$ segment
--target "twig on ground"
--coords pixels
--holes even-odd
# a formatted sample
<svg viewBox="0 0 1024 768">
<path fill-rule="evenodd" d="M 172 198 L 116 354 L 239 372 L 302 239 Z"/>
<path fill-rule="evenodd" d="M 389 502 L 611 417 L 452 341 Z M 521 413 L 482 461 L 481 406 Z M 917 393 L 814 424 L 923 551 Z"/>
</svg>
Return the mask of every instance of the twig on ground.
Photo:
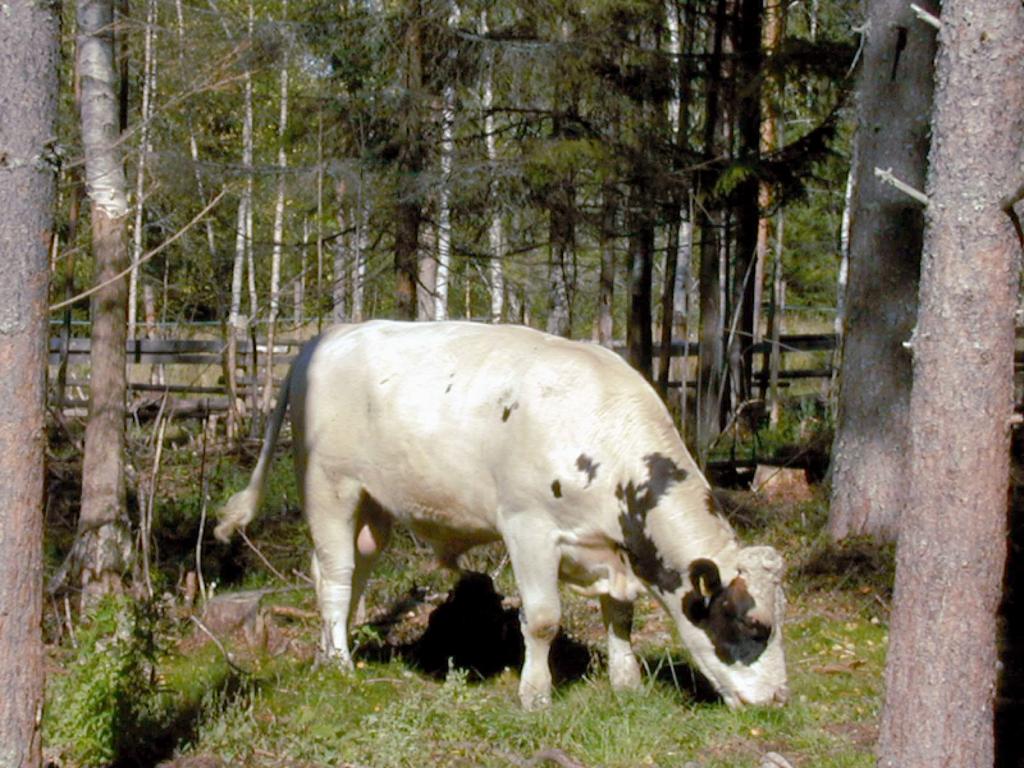
<svg viewBox="0 0 1024 768">
<path fill-rule="evenodd" d="M 221 652 L 227 663 L 232 669 L 241 674 L 250 675 L 249 671 L 238 665 L 233 659 L 231 654 L 222 643 L 214 634 L 198 617 L 192 614 L 189 618 L 215 645 Z"/>
</svg>

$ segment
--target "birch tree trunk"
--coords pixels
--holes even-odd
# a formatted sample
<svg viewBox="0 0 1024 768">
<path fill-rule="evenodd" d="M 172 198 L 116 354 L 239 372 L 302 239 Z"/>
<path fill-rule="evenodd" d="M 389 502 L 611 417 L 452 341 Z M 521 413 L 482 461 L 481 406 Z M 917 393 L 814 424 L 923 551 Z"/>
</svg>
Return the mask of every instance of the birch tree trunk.
<svg viewBox="0 0 1024 768">
<path fill-rule="evenodd" d="M 155 0 L 147 0 L 146 20 L 144 28 L 142 101 L 140 113 L 140 135 L 137 168 L 134 224 L 132 236 L 132 267 L 129 277 L 127 335 L 130 340 L 136 337 L 139 271 L 138 263 L 142 256 L 144 241 L 144 209 L 146 160 L 149 150 L 150 120 L 152 113 L 152 102 L 156 84 L 156 60 L 154 54 L 154 29 L 157 22 L 157 8 Z"/>
<path fill-rule="evenodd" d="M 441 171 L 441 181 L 438 199 L 437 255 L 436 276 L 436 289 L 434 293 L 434 320 L 448 320 L 448 301 L 451 267 L 452 241 L 451 210 L 451 185 L 454 155 L 454 131 L 456 112 L 456 92 L 454 84 L 450 82 L 444 85 L 442 97 L 440 159 Z M 452 3 L 448 24 L 450 28 L 456 25 L 460 17 L 460 11 L 457 3 Z M 451 63 L 458 54 L 453 47 L 446 55 Z"/>
<path fill-rule="evenodd" d="M 44 658 L 41 629 L 43 594 L 43 520 L 48 274 L 47 253 L 53 238 L 53 215 L 56 165 L 46 161 L 56 129 L 59 61 L 59 5 L 15 2 L 6 6 L 0 29 L 0 115 L 0 146 L 5 154 L 0 174 L 0 262 L 4 267 L 4 278 L 0 283 L 0 618 L 0 677 L 4 689 L 0 699 L 0 768 L 36 768 L 41 764 L 39 718 L 43 706 Z"/>
<path fill-rule="evenodd" d="M 280 107 L 277 137 L 278 141 L 278 151 L 277 162 L 278 168 L 277 189 L 273 227 L 270 289 L 267 319 L 267 337 L 266 370 L 262 403 L 262 410 L 265 415 L 269 412 L 274 392 L 273 368 L 274 364 L 274 349 L 280 306 L 281 265 L 285 207 L 285 172 L 287 168 L 287 157 L 285 143 L 285 136 L 288 120 L 288 73 L 289 57 L 287 47 L 282 53 L 282 61 L 279 76 L 279 95 Z M 282 23 L 287 22 L 288 12 L 288 1 L 284 0 L 282 7 Z"/>
<path fill-rule="evenodd" d="M 489 267 L 491 304 L 490 309 L 490 319 L 493 324 L 502 322 L 504 314 L 504 271 L 505 241 L 499 196 L 496 183 L 498 158 L 496 129 L 493 111 L 494 96 L 493 91 L 493 76 L 494 62 L 493 51 L 488 51 L 484 67 L 483 98 L 484 122 L 486 149 L 491 178 L 491 199 L 493 208 L 488 232 L 490 249 L 490 263 Z M 489 32 L 486 8 L 481 14 L 480 33 L 485 36 Z"/>
<path fill-rule="evenodd" d="M 113 4 L 110 0 L 78 0 L 78 67 L 81 85 L 81 124 L 86 173 L 86 189 L 91 205 L 92 237 L 97 283 L 112 281 L 93 295 L 91 305 L 92 326 L 89 414 L 84 447 L 81 509 L 72 557 L 81 582 L 83 606 L 91 605 L 99 596 L 122 589 L 122 576 L 130 562 L 132 546 L 127 515 L 124 467 L 126 374 L 125 369 L 127 281 L 113 278 L 128 268 L 126 183 L 119 146 L 119 122 L 112 32 Z"/>
<path fill-rule="evenodd" d="M 1013 227 L 1000 202 L 1021 185 L 1024 163 L 1024 6 L 999 0 L 947 0 L 943 3 L 938 52 L 919 311 L 912 339 L 913 385 L 910 403 L 910 486 L 900 521 L 895 588 L 886 674 L 886 697 L 879 743 L 879 768 L 930 768 L 934 766 L 989 768 L 994 762 L 993 709 L 997 669 L 996 616 L 1005 561 L 1010 422 L 1014 404 L 1014 313 L 1017 303 L 1021 253 Z"/>
</svg>

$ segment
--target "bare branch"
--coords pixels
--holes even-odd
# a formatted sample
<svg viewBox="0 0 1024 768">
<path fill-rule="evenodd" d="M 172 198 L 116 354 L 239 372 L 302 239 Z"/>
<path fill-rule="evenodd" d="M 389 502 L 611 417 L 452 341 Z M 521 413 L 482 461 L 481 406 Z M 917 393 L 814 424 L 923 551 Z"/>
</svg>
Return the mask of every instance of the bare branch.
<svg viewBox="0 0 1024 768">
<path fill-rule="evenodd" d="M 888 184 L 926 206 L 930 203 L 926 195 L 913 187 L 894 176 L 891 168 L 885 169 L 876 168 L 874 170 L 875 176 L 879 178 L 882 182 Z"/>
<path fill-rule="evenodd" d="M 936 29 L 941 29 L 941 20 L 936 16 L 918 5 L 911 2 L 910 7 L 918 19 L 928 24 Z"/>
<path fill-rule="evenodd" d="M 176 233 L 158 246 L 131 263 L 129 266 L 113 277 L 71 298 L 48 307 L 51 313 L 60 310 L 94 294 L 108 285 L 122 279 L 133 269 L 156 256 L 181 237 L 205 216 L 223 198 L 228 190 L 224 189 L 188 223 Z"/>
</svg>

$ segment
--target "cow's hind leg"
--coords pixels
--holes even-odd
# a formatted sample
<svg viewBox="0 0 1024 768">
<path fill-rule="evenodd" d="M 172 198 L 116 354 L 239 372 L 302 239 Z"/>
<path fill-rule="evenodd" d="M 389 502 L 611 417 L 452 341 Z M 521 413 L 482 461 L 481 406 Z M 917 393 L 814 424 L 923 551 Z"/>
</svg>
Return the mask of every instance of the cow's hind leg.
<svg viewBox="0 0 1024 768">
<path fill-rule="evenodd" d="M 617 600 L 606 594 L 600 596 L 602 619 L 607 633 L 608 651 L 608 667 L 610 683 L 615 690 L 636 689 L 640 684 L 641 678 L 639 665 L 632 649 L 630 639 L 633 617 L 633 603 Z"/>
<path fill-rule="evenodd" d="M 303 503 L 314 544 L 312 568 L 319 608 L 323 622 L 321 653 L 324 658 L 347 668 L 353 667 L 347 638 L 349 617 L 354 607 L 353 584 L 356 568 L 356 512 L 361 496 L 361 487 L 356 481 L 344 477 L 340 482 L 330 480 L 316 466 L 310 466 L 303 474 Z"/>
<path fill-rule="evenodd" d="M 364 590 L 373 567 L 390 539 L 392 521 L 389 513 L 364 491 L 360 497 L 356 513 L 356 530 L 355 565 L 352 582 L 352 592 L 348 624 L 351 628 L 357 623 L 364 620 L 365 607 L 363 602 Z"/>
<path fill-rule="evenodd" d="M 554 543 L 555 537 L 545 530 L 531 525 L 527 515 L 521 515 L 516 519 L 523 522 L 517 526 L 514 521 L 505 528 L 504 535 L 522 603 L 520 617 L 525 649 L 525 658 L 520 680 L 519 695 L 523 707 L 529 711 L 550 706 L 552 678 L 549 666 L 549 649 L 560 628 L 560 604 L 558 586 L 559 553 Z"/>
</svg>

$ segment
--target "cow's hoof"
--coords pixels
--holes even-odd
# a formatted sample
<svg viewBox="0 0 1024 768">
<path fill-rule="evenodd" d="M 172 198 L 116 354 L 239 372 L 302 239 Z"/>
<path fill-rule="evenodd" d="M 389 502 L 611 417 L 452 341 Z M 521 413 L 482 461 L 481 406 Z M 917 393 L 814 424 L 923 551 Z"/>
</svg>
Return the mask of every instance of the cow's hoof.
<svg viewBox="0 0 1024 768">
<path fill-rule="evenodd" d="M 339 669 L 346 672 L 350 672 L 354 670 L 354 666 L 351 659 L 348 655 L 337 652 L 325 652 L 322 650 L 318 650 L 314 658 L 314 669 L 327 668 L 332 668 Z"/>
<path fill-rule="evenodd" d="M 520 698 L 522 707 L 526 711 L 540 711 L 551 707 L 551 698 L 550 691 L 544 692 L 538 691 L 532 687 L 520 688 Z"/>
<path fill-rule="evenodd" d="M 641 687 L 641 674 L 639 665 L 633 656 L 626 659 L 620 659 L 617 663 L 609 665 L 609 679 L 612 689 L 618 691 L 626 691 L 635 690 Z"/>
</svg>

